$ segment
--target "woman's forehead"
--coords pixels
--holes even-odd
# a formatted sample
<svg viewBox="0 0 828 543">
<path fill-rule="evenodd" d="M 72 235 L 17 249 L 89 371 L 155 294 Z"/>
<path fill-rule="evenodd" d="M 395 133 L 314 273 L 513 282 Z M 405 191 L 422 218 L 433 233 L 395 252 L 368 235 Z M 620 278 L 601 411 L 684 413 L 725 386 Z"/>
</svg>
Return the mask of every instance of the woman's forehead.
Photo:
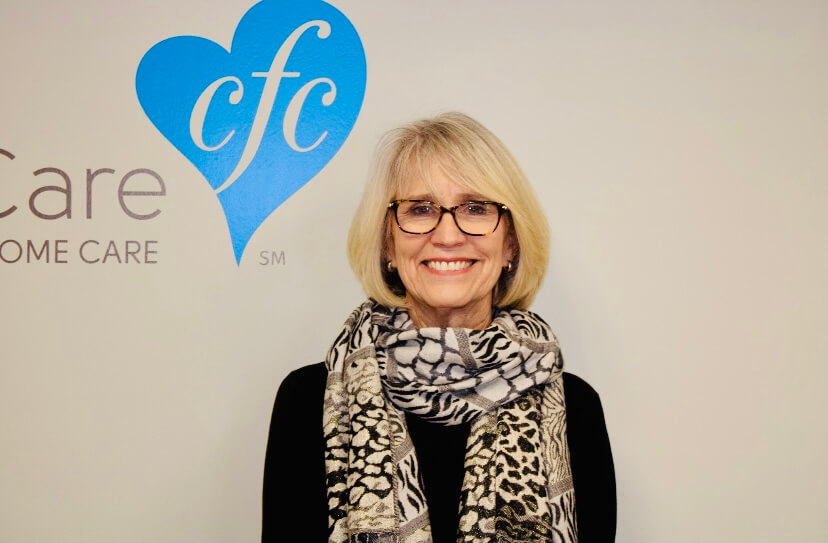
<svg viewBox="0 0 828 543">
<path fill-rule="evenodd" d="M 471 186 L 463 179 L 449 172 L 441 164 L 433 164 L 427 168 L 410 168 L 404 178 L 400 180 L 396 198 L 409 199 L 424 199 L 433 200 L 443 204 L 486 198 L 486 196 Z"/>
</svg>

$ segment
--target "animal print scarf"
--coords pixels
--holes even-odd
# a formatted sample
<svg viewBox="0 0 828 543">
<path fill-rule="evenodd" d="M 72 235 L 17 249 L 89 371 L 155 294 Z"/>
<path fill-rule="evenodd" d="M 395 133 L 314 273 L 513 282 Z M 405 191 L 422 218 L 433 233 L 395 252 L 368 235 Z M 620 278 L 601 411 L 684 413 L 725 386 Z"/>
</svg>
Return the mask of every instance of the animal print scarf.
<svg viewBox="0 0 828 543">
<path fill-rule="evenodd" d="M 467 444 L 459 514 L 458 543 L 572 542 L 577 540 L 574 497 L 567 442 L 561 359 L 558 343 L 547 324 L 531 312 L 500 309 L 486 330 L 424 328 L 416 329 L 405 309 L 390 309 L 369 300 L 352 312 L 327 355 L 328 376 L 324 408 L 324 428 L 329 516 L 329 543 L 424 543 L 432 541 L 428 514 L 414 448 L 406 428 L 405 411 L 443 425 L 472 422 Z"/>
</svg>

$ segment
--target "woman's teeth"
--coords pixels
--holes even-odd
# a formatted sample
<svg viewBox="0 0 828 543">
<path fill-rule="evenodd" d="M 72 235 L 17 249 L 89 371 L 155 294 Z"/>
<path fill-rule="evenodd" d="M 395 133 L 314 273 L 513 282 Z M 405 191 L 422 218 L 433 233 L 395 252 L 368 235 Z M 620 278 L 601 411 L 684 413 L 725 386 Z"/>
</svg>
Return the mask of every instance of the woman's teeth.
<svg viewBox="0 0 828 543">
<path fill-rule="evenodd" d="M 432 269 L 439 271 L 455 271 L 465 269 L 469 267 L 473 263 L 470 261 L 465 260 L 461 261 L 427 261 L 427 266 Z"/>
</svg>

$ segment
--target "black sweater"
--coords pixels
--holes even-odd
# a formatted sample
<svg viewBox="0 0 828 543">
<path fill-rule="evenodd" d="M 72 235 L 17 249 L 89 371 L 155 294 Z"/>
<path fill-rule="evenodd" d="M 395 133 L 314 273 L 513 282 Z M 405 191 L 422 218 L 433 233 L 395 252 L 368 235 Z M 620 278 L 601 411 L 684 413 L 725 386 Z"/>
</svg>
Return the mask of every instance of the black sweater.
<svg viewBox="0 0 828 543">
<path fill-rule="evenodd" d="M 295 370 L 284 379 L 277 394 L 271 422 L 264 469 L 262 539 L 266 543 L 327 543 L 328 519 L 324 458 L 325 449 L 322 428 L 324 391 L 327 373 L 323 362 Z M 598 395 L 586 382 L 571 374 L 563 373 L 567 418 L 567 434 L 574 484 L 579 543 L 614 542 L 616 522 L 616 503 L 614 469 L 602 408 Z M 417 453 L 428 505 L 434 543 L 455 543 L 466 440 L 471 425 L 443 426 L 430 423 L 411 415 L 406 415 L 408 428 Z"/>
</svg>

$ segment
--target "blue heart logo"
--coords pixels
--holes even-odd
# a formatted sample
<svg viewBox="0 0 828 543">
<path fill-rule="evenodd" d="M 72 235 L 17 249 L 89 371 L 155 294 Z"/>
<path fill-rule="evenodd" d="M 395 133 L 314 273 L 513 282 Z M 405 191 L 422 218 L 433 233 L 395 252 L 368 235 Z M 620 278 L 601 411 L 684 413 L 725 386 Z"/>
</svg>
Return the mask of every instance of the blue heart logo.
<svg viewBox="0 0 828 543">
<path fill-rule="evenodd" d="M 237 263 L 255 230 L 280 205 L 315 176 L 331 160 L 347 138 L 361 109 L 366 83 L 366 63 L 362 43 L 353 25 L 339 10 L 320 0 L 265 0 L 251 7 L 237 26 L 230 51 L 209 40 L 193 36 L 174 37 L 159 42 L 143 56 L 136 73 L 136 89 L 140 105 L 156 128 L 198 169 L 216 193 L 225 214 Z"/>
</svg>

